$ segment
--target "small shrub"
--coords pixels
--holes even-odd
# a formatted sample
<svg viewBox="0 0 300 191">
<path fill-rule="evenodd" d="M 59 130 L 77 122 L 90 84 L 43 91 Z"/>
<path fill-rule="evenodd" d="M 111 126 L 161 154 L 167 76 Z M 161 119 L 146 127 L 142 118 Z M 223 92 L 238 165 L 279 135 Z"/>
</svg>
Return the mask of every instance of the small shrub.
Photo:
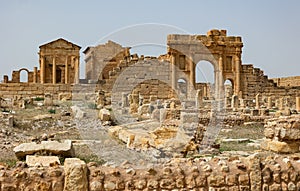
<svg viewBox="0 0 300 191">
<path fill-rule="evenodd" d="M 2 159 L 1 158 L 0 163 L 3 163 L 7 165 L 7 167 L 12 168 L 16 166 L 16 164 L 17 160 L 13 159 Z"/>
<path fill-rule="evenodd" d="M 99 165 L 103 165 L 105 162 L 105 161 L 97 157 L 99 156 L 96 155 L 91 155 L 87 156 L 77 156 L 78 158 L 84 161 L 86 162 L 84 163 L 94 162 Z"/>
<path fill-rule="evenodd" d="M 51 109 L 47 111 L 51 114 L 55 114 L 56 112 L 56 110 L 55 109 Z"/>
<path fill-rule="evenodd" d="M 37 97 L 33 100 L 38 101 L 43 101 L 45 99 L 42 97 Z"/>
</svg>

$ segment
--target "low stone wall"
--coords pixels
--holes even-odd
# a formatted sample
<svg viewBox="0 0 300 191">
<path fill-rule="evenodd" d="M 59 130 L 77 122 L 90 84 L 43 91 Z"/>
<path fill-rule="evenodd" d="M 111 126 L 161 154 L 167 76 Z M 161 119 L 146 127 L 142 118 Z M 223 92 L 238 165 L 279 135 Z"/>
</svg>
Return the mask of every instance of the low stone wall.
<svg viewBox="0 0 300 191">
<path fill-rule="evenodd" d="M 46 191 L 77 190 L 84 191 L 88 190 L 92 191 L 111 190 L 210 190 L 257 190 L 300 190 L 300 178 L 299 174 L 300 166 L 300 156 L 288 156 L 270 155 L 264 158 L 261 154 L 256 154 L 248 157 L 229 157 L 225 158 L 217 157 L 213 157 L 190 159 L 174 159 L 167 163 L 138 169 L 134 169 L 128 164 L 124 163 L 122 167 L 115 168 L 104 166 L 98 166 L 94 163 L 86 164 L 78 159 L 67 159 L 64 167 L 53 164 L 48 167 L 42 167 L 38 165 L 29 168 L 21 161 L 16 168 L 8 169 L 4 166 L 0 165 L 0 191 L 16 191 L 29 190 Z"/>
<path fill-rule="evenodd" d="M 300 86 L 300 76 L 292 76 L 294 77 L 290 77 L 274 78 L 272 79 L 277 85 L 278 86 L 293 87 L 291 86 Z"/>
<path fill-rule="evenodd" d="M 281 153 L 294 153 L 299 152 L 300 140 L 300 120 L 299 115 L 293 115 L 295 116 L 282 117 L 271 119 L 266 122 L 265 127 L 264 133 L 265 137 L 264 141 L 261 145 L 263 149 Z"/>
<path fill-rule="evenodd" d="M 75 92 L 73 93 L 84 92 L 84 93 L 88 92 L 92 93 L 98 90 L 99 88 L 98 86 L 89 84 L 80 84 L 76 85 L 72 84 L 50 84 L 28 83 L 0 83 L 0 97 L 5 98 L 11 98 L 17 96 L 22 96 L 23 98 L 36 97 L 42 97 L 47 93 L 48 93 L 52 94 L 54 99 L 58 99 L 58 95 L 61 93 L 70 93 Z"/>
</svg>

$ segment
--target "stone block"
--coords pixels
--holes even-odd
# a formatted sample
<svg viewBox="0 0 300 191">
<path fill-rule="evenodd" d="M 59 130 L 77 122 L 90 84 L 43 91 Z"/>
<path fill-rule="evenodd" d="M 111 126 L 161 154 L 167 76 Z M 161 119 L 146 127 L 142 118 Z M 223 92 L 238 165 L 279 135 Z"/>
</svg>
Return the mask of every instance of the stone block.
<svg viewBox="0 0 300 191">
<path fill-rule="evenodd" d="M 299 152 L 299 143 L 290 143 L 278 141 L 271 140 L 273 141 L 269 141 L 265 144 L 269 145 L 266 147 L 270 149 L 267 150 L 269 150 L 280 153 L 292 153 Z"/>
<path fill-rule="evenodd" d="M 36 166 L 34 165 L 39 164 L 43 166 L 50 166 L 51 162 L 52 163 L 58 162 L 56 163 L 60 164 L 59 158 L 56 156 L 41 156 L 27 155 L 26 158 L 26 164 L 29 166 Z"/>
<path fill-rule="evenodd" d="M 43 141 L 39 144 L 38 144 L 34 142 L 29 143 L 25 143 L 21 144 L 13 149 L 13 152 L 14 150 L 16 156 L 21 159 L 25 157 L 27 155 L 32 155 L 36 153 L 42 152 L 51 153 L 52 155 L 56 155 L 61 156 L 70 157 L 74 155 L 74 152 L 71 140 L 65 140 L 64 142 L 52 141 Z"/>
<path fill-rule="evenodd" d="M 88 171 L 87 166 L 85 162 L 77 158 L 66 158 L 64 164 L 65 178 L 64 191 L 75 191 L 73 190 L 80 191 L 87 191 L 88 189 Z"/>
<path fill-rule="evenodd" d="M 102 121 L 110 121 L 111 120 L 111 116 L 110 111 L 104 108 L 100 110 L 99 113 L 99 119 Z"/>
</svg>

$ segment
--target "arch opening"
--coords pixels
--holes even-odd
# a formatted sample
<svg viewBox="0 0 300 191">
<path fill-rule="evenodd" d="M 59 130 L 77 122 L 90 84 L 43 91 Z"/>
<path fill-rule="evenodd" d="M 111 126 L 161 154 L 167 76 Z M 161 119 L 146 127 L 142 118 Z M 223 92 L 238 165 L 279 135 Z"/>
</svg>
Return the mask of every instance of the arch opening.
<svg viewBox="0 0 300 191">
<path fill-rule="evenodd" d="M 227 108 L 231 107 L 232 96 L 234 95 L 234 88 L 233 90 L 234 86 L 233 88 L 234 85 L 233 80 L 229 79 L 226 79 L 224 83 L 224 87 L 225 91 L 224 89 L 225 103 Z"/>
<path fill-rule="evenodd" d="M 28 75 L 29 75 L 27 70 L 24 69 L 19 71 L 20 78 L 20 82 L 23 83 L 28 83 Z"/>
<path fill-rule="evenodd" d="M 215 78 L 215 74 L 214 67 L 212 63 L 208 61 L 202 60 L 197 63 L 195 67 L 195 89 L 201 89 L 204 94 L 204 98 L 207 99 L 213 99 L 214 97 Z"/>
<path fill-rule="evenodd" d="M 179 97 L 184 98 L 188 97 L 187 96 L 188 88 L 187 90 L 188 86 L 187 88 L 187 81 L 183 78 L 181 78 L 177 80 L 177 86 Z"/>
</svg>

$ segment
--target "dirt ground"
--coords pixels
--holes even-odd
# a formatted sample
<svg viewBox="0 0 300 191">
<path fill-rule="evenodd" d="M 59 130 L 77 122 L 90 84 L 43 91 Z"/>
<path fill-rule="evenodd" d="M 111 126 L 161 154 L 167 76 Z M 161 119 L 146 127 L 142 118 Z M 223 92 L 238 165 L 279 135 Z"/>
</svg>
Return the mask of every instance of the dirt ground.
<svg viewBox="0 0 300 191">
<path fill-rule="evenodd" d="M 52 107 L 40 107 L 30 106 L 26 109 L 17 109 L 13 111 L 14 121 L 14 127 L 8 127 L 7 122 L 7 113 L 2 112 L 2 116 L 0 119 L 0 162 L 3 162 L 13 166 L 17 160 L 12 149 L 16 146 L 22 143 L 35 141 L 46 135 L 49 139 L 61 141 L 62 140 L 69 139 L 74 141 L 75 157 L 81 158 L 87 162 L 94 161 L 100 163 L 104 163 L 108 157 L 114 157 L 118 159 L 119 155 L 110 154 L 110 149 L 119 152 L 123 152 L 124 160 L 129 156 L 135 155 L 134 151 L 124 151 L 126 148 L 125 144 L 119 141 L 109 137 L 99 131 L 93 135 L 99 137 L 103 136 L 103 140 L 98 145 L 101 152 L 107 152 L 107 154 L 104 153 L 103 158 L 99 158 L 99 156 L 91 146 L 80 141 L 80 140 L 88 138 L 82 136 L 82 132 L 78 129 L 78 123 L 85 128 L 91 130 L 92 134 L 96 130 L 103 128 L 100 121 L 95 116 L 95 110 L 87 108 L 88 112 L 87 118 L 79 121 L 74 120 L 70 109 L 71 103 L 65 102 Z M 232 127 L 228 126 L 223 128 L 219 134 L 217 141 L 220 145 L 220 152 L 235 151 L 254 151 L 258 148 L 248 143 L 258 143 L 263 137 L 263 125 L 259 124 L 250 124 L 252 125 L 234 126 Z M 248 139 L 241 141 L 223 142 L 223 140 L 230 139 L 243 139 L 241 138 Z M 139 154 L 132 158 L 134 160 L 138 160 L 146 155 Z"/>
</svg>

